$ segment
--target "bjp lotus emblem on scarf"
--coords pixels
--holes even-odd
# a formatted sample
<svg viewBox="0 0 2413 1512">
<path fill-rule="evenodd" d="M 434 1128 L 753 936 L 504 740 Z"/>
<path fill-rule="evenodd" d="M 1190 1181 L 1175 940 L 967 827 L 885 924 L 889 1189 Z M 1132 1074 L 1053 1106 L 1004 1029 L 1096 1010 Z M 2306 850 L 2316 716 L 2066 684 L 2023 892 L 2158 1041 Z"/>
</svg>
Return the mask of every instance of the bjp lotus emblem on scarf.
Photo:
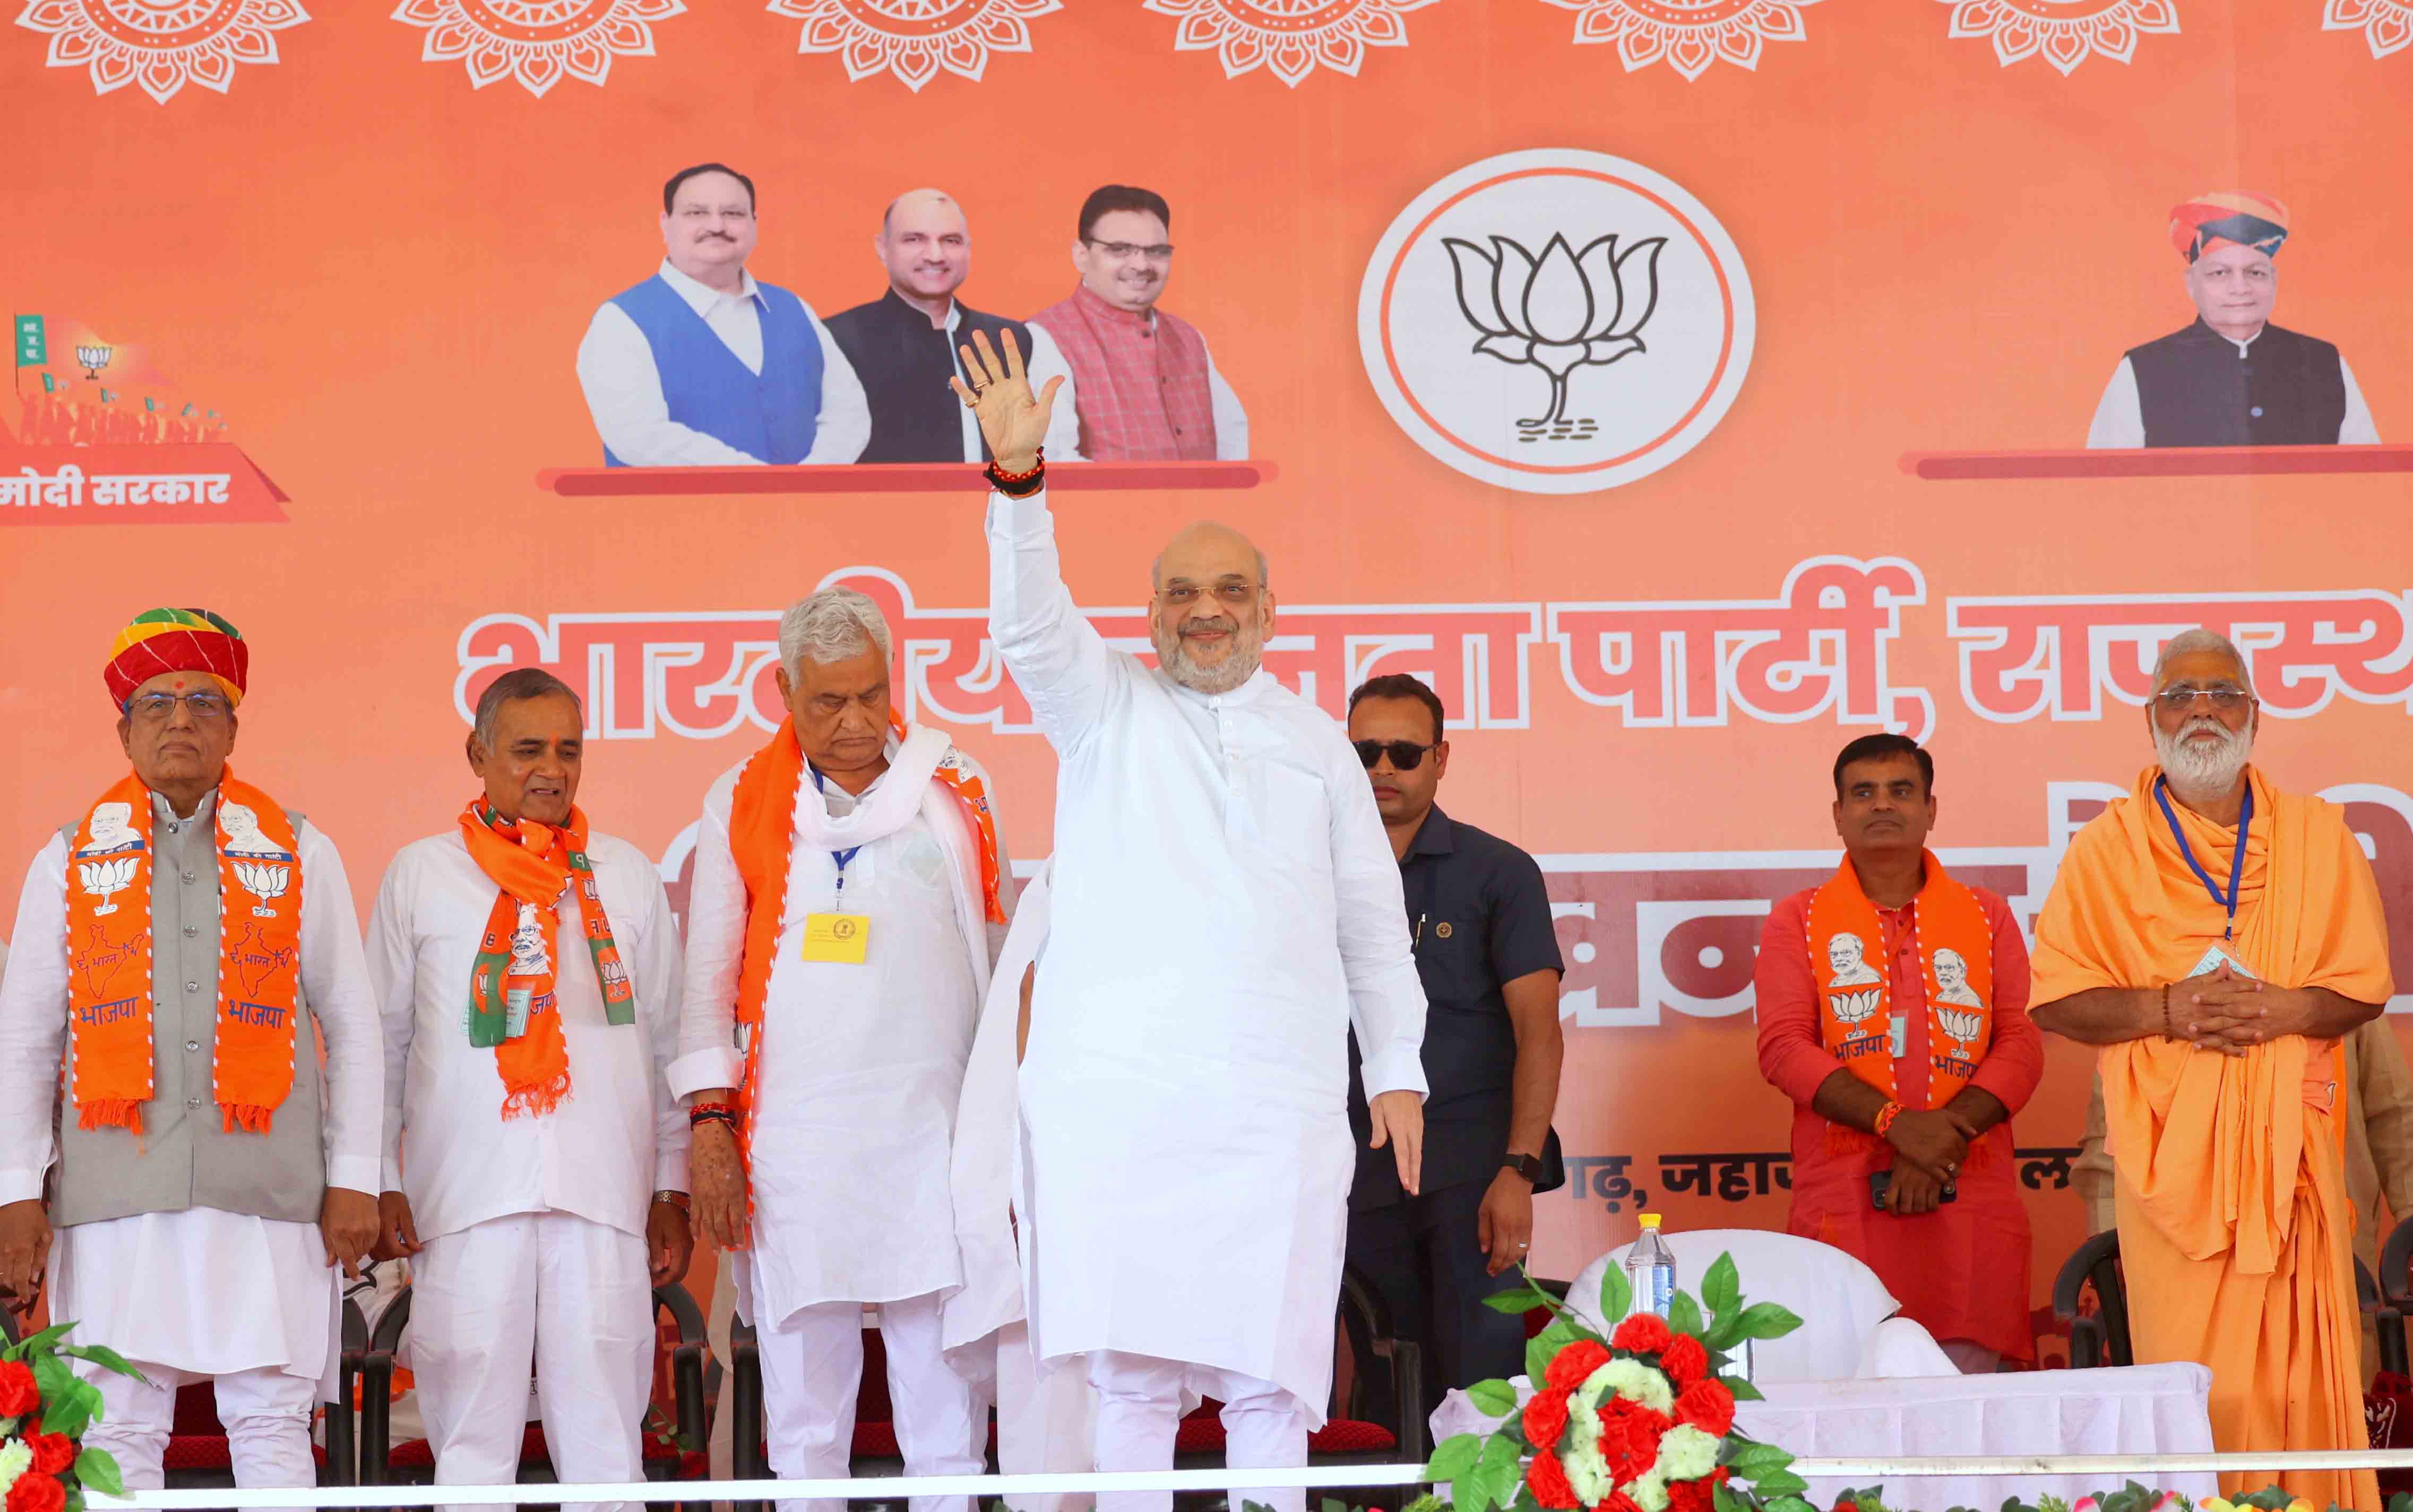
<svg viewBox="0 0 2413 1512">
<path fill-rule="evenodd" d="M 1946 1035 L 1960 1045 L 1962 1057 L 1966 1058 L 1975 1047 L 1976 1042 L 1983 1029 L 1984 1020 L 1980 1013 L 1973 1011 L 1960 1011 L 1939 1007 L 1936 1012 L 1937 1022 Z"/>
<path fill-rule="evenodd" d="M 284 896 L 290 883 L 290 867 L 284 865 L 260 862 L 234 861 L 231 867 L 239 883 L 260 902 L 251 910 L 254 917 L 274 917 L 275 911 L 266 905 Z"/>
<path fill-rule="evenodd" d="M 1598 431 L 1596 420 L 1567 418 L 1571 377 L 1580 366 L 1611 364 L 1648 349 L 1638 334 L 1656 310 L 1659 296 L 1658 263 L 1666 237 L 1648 237 L 1620 251 L 1618 234 L 1601 235 L 1576 251 L 1563 234 L 1553 234 L 1538 257 L 1509 237 L 1491 235 L 1491 251 L 1458 237 L 1443 239 L 1454 263 L 1458 307 L 1480 334 L 1472 350 L 1508 363 L 1536 365 L 1549 378 L 1549 405 L 1543 416 L 1517 421 L 1520 441 L 1584 438 Z"/>
<path fill-rule="evenodd" d="M 93 912 L 97 916 L 117 912 L 118 907 L 111 898 L 132 883 L 140 857 L 129 855 L 119 858 L 81 863 L 77 867 L 79 880 L 85 893 L 102 900 Z"/>
</svg>

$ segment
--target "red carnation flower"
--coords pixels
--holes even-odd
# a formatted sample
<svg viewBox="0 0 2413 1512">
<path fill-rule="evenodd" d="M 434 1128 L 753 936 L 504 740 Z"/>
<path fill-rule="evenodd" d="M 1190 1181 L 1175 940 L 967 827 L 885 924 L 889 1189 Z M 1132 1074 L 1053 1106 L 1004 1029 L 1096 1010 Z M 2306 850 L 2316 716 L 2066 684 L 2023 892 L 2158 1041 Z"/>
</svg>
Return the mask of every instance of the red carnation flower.
<svg viewBox="0 0 2413 1512">
<path fill-rule="evenodd" d="M 76 1443 L 66 1434 L 43 1432 L 37 1430 L 25 1432 L 24 1438 L 34 1456 L 30 1468 L 33 1473 L 48 1475 L 56 1475 L 65 1472 L 73 1464 L 78 1453 Z"/>
<path fill-rule="evenodd" d="M 1586 1339 L 1577 1341 L 1562 1347 L 1546 1368 L 1545 1386 L 1572 1388 L 1578 1386 L 1595 1371 L 1610 1359 L 1609 1350 L 1596 1341 Z"/>
<path fill-rule="evenodd" d="M 37 1411 L 42 1405 L 39 1392 L 32 1369 L 21 1361 L 0 1362 L 0 1416 L 22 1416 Z"/>
<path fill-rule="evenodd" d="M 1616 1348 L 1641 1354 L 1655 1353 L 1667 1347 L 1672 1336 L 1665 1319 L 1654 1313 L 1638 1312 L 1622 1321 L 1611 1336 L 1611 1342 Z"/>
<path fill-rule="evenodd" d="M 1689 1335 L 1676 1337 L 1660 1352 L 1659 1366 L 1669 1377 L 1672 1385 L 1680 1390 L 1705 1376 L 1708 1370 L 1708 1351 L 1698 1340 Z"/>
<path fill-rule="evenodd" d="M 1537 1394 L 1530 1400 L 1523 1410 L 1522 1424 L 1526 1438 L 1537 1450 L 1548 1450 L 1555 1447 L 1567 1426 L 1570 1388 L 1555 1387 Z"/>
<path fill-rule="evenodd" d="M 1569 1512 L 1581 1505 L 1556 1454 L 1546 1451 L 1533 1455 L 1526 1473 L 1526 1481 L 1540 1505 L 1557 1512 Z"/>
<path fill-rule="evenodd" d="M 1600 1504 L 1599 1512 L 1642 1512 L 1637 1505 L 1623 1491 L 1613 1491 L 1610 1495 Z"/>
<path fill-rule="evenodd" d="M 1691 1480 L 1671 1483 L 1667 1488 L 1671 1512 L 1713 1512 L 1715 1481 L 1709 1476 Z"/>
<path fill-rule="evenodd" d="M 1675 1401 L 1677 1418 L 1714 1436 L 1723 1438 L 1731 1429 L 1735 1413 L 1734 1398 L 1726 1386 L 1713 1380 L 1698 1380 L 1685 1387 Z"/>
<path fill-rule="evenodd" d="M 1655 1463 L 1660 1436 L 1672 1425 L 1661 1415 L 1620 1398 L 1601 1408 L 1602 1429 L 1599 1444 L 1613 1483 L 1625 1484 L 1649 1473 Z"/>
<path fill-rule="evenodd" d="M 1859 1512 L 1856 1502 L 1847 1499 L 1838 1501 L 1833 1512 Z"/>
<path fill-rule="evenodd" d="M 6 1512 L 64 1512 L 67 1499 L 65 1489 L 54 1476 L 28 1471 L 20 1475 L 6 1496 Z"/>
</svg>

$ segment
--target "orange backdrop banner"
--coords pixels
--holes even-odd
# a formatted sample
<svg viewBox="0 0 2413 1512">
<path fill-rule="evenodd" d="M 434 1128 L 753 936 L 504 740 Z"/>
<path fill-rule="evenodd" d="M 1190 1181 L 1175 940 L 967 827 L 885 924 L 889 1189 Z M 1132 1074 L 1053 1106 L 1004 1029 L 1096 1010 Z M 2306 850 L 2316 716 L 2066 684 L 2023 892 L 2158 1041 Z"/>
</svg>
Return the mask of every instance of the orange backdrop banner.
<svg viewBox="0 0 2413 1512">
<path fill-rule="evenodd" d="M 661 264 L 664 179 L 714 159 L 753 178 L 760 239 L 748 266 L 825 318 L 881 296 L 882 211 L 905 190 L 941 188 L 968 218 L 966 304 L 1020 320 L 1073 295 L 1078 207 L 1102 184 L 1144 185 L 1171 205 L 1163 299 L 1214 366 L 1216 456 L 1066 465 L 1056 499 L 1070 586 L 1110 637 L 1141 649 L 1148 560 L 1182 519 L 1212 513 L 1261 542 L 1283 600 L 1275 673 L 1337 715 L 1356 680 L 1410 671 L 1441 691 L 1455 751 L 1442 802 L 1542 856 L 1566 956 L 1565 1189 L 1538 1200 L 1537 1268 L 1566 1276 L 1656 1207 L 1674 1227 L 1783 1223 L 1788 1108 L 1755 1072 L 1750 954 L 1769 902 L 1832 871 L 1828 763 L 1844 741 L 1880 728 L 1915 734 L 1937 759 L 1941 857 L 2032 922 L 2069 837 L 2150 754 L 2141 702 L 2159 639 L 2207 622 L 2248 646 L 2266 705 L 2258 755 L 2278 782 L 2346 802 L 2387 888 L 2400 980 L 2413 981 L 2413 308 L 2406 294 L 2413 16 L 2405 0 L 2074 0 L 2067 4 L 1586 0 L 410 0 L 393 9 L 278 0 L 33 0 L 0 28 L 10 382 L 0 390 L 0 584 L 10 615 L 0 835 L 27 857 L 121 762 L 98 674 L 111 631 L 137 607 L 205 603 L 254 647 L 240 759 L 341 845 L 363 909 L 394 851 L 452 823 L 468 708 L 503 669 L 546 665 L 587 697 L 586 813 L 659 858 L 678 897 L 704 787 L 777 725 L 776 616 L 824 582 L 870 592 L 896 627 L 900 713 L 941 727 L 988 767 L 1013 853 L 1047 853 L 1055 761 L 985 642 L 982 485 L 963 463 L 670 474 L 605 467 L 580 358 L 605 302 Z M 2184 447 L 2100 444 L 2168 422 L 2152 358 L 2123 392 L 2124 354 L 2189 326 L 2198 277 L 2173 249 L 2170 206 L 2236 189 L 2285 202 L 2272 320 L 2314 340 L 2321 445 L 2263 448 L 2265 416 Z M 2044 1086 L 2015 1124 L 2045 1286 L 2083 1229 L 2069 1173 L 2087 1096 L 2087 1057 L 2054 1044 Z"/>
</svg>

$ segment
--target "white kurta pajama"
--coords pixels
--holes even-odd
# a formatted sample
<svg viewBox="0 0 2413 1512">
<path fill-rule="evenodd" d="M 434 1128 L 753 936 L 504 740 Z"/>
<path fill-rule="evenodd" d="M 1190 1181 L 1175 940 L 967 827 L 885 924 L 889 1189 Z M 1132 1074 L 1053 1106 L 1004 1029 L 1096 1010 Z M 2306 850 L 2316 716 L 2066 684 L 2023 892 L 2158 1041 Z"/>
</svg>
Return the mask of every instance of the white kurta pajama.
<svg viewBox="0 0 2413 1512">
<path fill-rule="evenodd" d="M 476 863 L 457 829 L 407 845 L 388 868 L 371 921 L 367 953 L 383 1021 L 386 1075 L 383 1190 L 406 1193 L 423 1250 L 412 1262 L 411 1359 L 439 1484 L 508 1484 L 517 1477 L 531 1367 L 550 1459 L 564 1482 L 628 1482 L 643 1479 L 641 1427 L 652 1383 L 655 1338 L 646 1226 L 653 1191 L 687 1189 L 688 1126 L 665 1076 L 677 1044 L 682 956 L 662 882 L 654 863 L 626 840 L 591 834 L 587 851 L 611 931 L 633 989 L 634 1024 L 611 1025 L 574 892 L 567 888 L 554 909 L 555 988 L 571 1090 L 552 1112 L 502 1118 L 505 1092 L 494 1048 L 472 1046 L 467 1030 L 472 967 L 499 887 Z"/>
<path fill-rule="evenodd" d="M 754 1324 L 763 1367 L 770 1468 L 782 1478 L 841 1477 L 848 1473 L 861 1363 L 862 1304 L 879 1304 L 897 1435 L 910 1475 L 979 1474 L 984 1462 L 986 1421 L 973 1422 L 972 1384 L 944 1358 L 942 1310 L 966 1284 L 948 1177 L 956 1112 L 982 999 L 1005 926 L 986 923 L 976 830 L 950 792 L 925 775 L 947 743 L 931 731 L 890 746 L 891 768 L 858 796 L 806 774 L 798 788 L 785 913 L 766 989 L 750 1159 L 753 1208 L 750 1250 L 735 1267 L 740 1314 Z M 732 1038 L 748 905 L 730 843 L 730 814 L 741 764 L 710 789 L 698 832 L 688 913 L 685 1020 L 671 1085 L 678 1094 L 739 1084 L 744 1061 Z M 803 939 L 808 914 L 839 911 L 869 917 L 866 958 L 861 963 L 804 960 Z M 913 1499 L 919 1512 L 964 1505 L 964 1498 Z M 1012 902 L 1011 865 L 999 850 L 1001 901 Z M 852 848 L 841 891 L 835 852 Z"/>
<path fill-rule="evenodd" d="M 1030 1035 L 1020 1075 L 1026 1210 L 1040 1219 L 1026 1258 L 1034 1343 L 1044 1360 L 1088 1353 L 1100 1395 L 1100 1469 L 1161 1468 L 1171 1460 L 1170 1392 L 1186 1384 L 1244 1410 L 1227 1416 L 1233 1463 L 1296 1462 L 1325 1412 L 1354 1153 L 1344 1110 L 1349 1030 L 1363 1047 L 1366 1094 L 1426 1090 L 1420 1059 L 1425 1004 L 1407 937 L 1399 875 L 1362 769 L 1339 725 L 1261 671 L 1230 694 L 1205 696 L 1107 645 L 1065 589 L 1044 497 L 990 497 L 991 635 L 1060 759 L 1050 934 L 1036 977 Z M 1289 1422 L 1266 1430 L 1269 1387 L 1293 1398 Z M 1304 1492 L 1250 1497 L 1296 1508 Z"/>
<path fill-rule="evenodd" d="M 150 1384 L 79 1365 L 101 1389 L 105 1412 L 83 1441 L 114 1455 L 129 1488 L 160 1489 L 178 1387 L 212 1379 L 238 1486 L 266 1488 L 315 1486 L 310 1424 L 338 1332 L 340 1270 L 329 1265 L 318 1226 L 200 1206 L 59 1227 L 49 1266 L 51 1316 L 77 1321 L 74 1342 L 109 1344 L 141 1368 Z M 322 1142 L 328 1185 L 371 1193 L 377 1191 L 380 1063 L 376 1012 L 349 890 L 337 850 L 314 824 L 296 817 L 296 852 L 305 882 L 300 921 L 300 983 L 325 1050 Z M 0 1204 L 39 1197 L 54 1151 L 52 1115 L 67 1038 L 67 840 L 55 834 L 32 863 L 21 897 L 12 953 L 0 991 Z M 155 793 L 154 819 L 160 830 L 212 823 L 215 793 L 181 822 Z"/>
</svg>

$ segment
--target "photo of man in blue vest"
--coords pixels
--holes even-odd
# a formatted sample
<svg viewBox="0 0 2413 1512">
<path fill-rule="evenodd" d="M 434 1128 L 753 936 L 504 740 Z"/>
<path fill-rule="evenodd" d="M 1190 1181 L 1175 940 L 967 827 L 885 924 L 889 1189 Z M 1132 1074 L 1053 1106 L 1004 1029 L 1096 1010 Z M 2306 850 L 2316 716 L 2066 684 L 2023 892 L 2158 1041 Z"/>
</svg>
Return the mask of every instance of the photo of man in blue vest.
<svg viewBox="0 0 2413 1512">
<path fill-rule="evenodd" d="M 753 181 L 725 165 L 710 163 L 681 170 L 665 183 L 660 225 L 666 257 L 656 274 L 601 304 L 579 348 L 577 370 L 609 467 L 849 464 L 857 461 L 871 433 L 867 401 L 856 374 L 811 307 L 790 289 L 760 282 L 746 269 L 759 231 Z"/>
<path fill-rule="evenodd" d="M 2186 263 L 2184 286 L 2198 318 L 2184 329 L 2130 349 L 2123 358 L 2099 402 L 2087 439 L 2089 449 L 2376 444 L 2380 438 L 2352 372 L 2335 345 L 2269 323 L 2279 283 L 2275 257 L 2290 233 L 2287 206 L 2265 195 L 2216 191 L 2181 204 L 2170 211 L 2170 238 Z"/>
</svg>

